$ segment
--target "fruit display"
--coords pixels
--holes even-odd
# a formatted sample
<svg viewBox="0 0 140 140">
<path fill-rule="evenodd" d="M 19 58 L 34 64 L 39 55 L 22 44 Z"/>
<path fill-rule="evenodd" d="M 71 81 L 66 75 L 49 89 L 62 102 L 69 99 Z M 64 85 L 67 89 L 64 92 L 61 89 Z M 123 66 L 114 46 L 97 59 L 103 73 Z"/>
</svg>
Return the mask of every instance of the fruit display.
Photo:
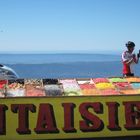
<svg viewBox="0 0 140 140">
<path fill-rule="evenodd" d="M 89 95 L 99 95 L 99 93 L 98 88 L 97 90 L 94 84 L 79 84 L 81 91 L 84 96 Z"/>
<path fill-rule="evenodd" d="M 63 92 L 62 85 L 48 84 L 50 85 L 45 85 L 44 87 L 46 96 L 62 96 Z"/>
<path fill-rule="evenodd" d="M 25 95 L 28 96 L 45 96 L 45 92 L 43 88 L 43 84 L 42 79 L 25 79 Z"/>
<path fill-rule="evenodd" d="M 136 82 L 140 82 L 140 77 L 130 77 L 125 79 L 127 80 L 127 81 L 131 83 L 133 82 L 136 83 Z"/>
<path fill-rule="evenodd" d="M 95 78 L 73 79 L 75 78 L 67 79 L 25 79 L 5 80 L 0 80 L 0 97 L 21 97 L 46 96 L 46 97 L 51 96 L 53 97 L 58 96 L 94 96 L 119 95 L 131 95 L 140 94 L 140 81 L 139 83 L 140 78 L 138 77 L 131 77 L 127 78 L 117 77 L 113 77 L 109 78 Z"/>
<path fill-rule="evenodd" d="M 95 84 L 100 83 L 109 83 L 109 80 L 106 78 L 94 78 L 92 79 Z"/>
<path fill-rule="evenodd" d="M 0 97 L 4 97 L 6 95 L 4 94 L 6 89 L 6 85 L 8 81 L 6 80 L 0 80 Z"/>
<path fill-rule="evenodd" d="M 8 80 L 8 83 L 6 91 L 6 96 L 9 97 L 24 96 L 25 96 L 25 90 L 24 83 L 24 79 L 18 79 L 16 80 Z"/>
<path fill-rule="evenodd" d="M 60 80 L 60 82 L 63 86 L 64 92 L 64 94 L 68 96 L 75 95 L 76 96 L 77 94 L 77 96 L 81 95 L 81 90 L 76 80 L 74 79 L 62 79 L 64 80 Z"/>
<path fill-rule="evenodd" d="M 95 84 L 96 88 L 101 90 L 102 89 L 114 89 L 116 87 L 111 83 L 99 83 Z"/>
<path fill-rule="evenodd" d="M 127 82 L 116 82 L 112 84 L 115 85 L 115 86 L 118 90 L 123 89 L 132 89 L 132 86 Z"/>
<path fill-rule="evenodd" d="M 45 90 L 43 88 L 34 86 L 35 85 L 30 84 L 26 84 L 25 87 L 25 95 L 28 96 L 45 96 Z"/>
<path fill-rule="evenodd" d="M 79 84 L 79 85 L 82 90 L 85 89 L 92 89 L 96 88 L 94 84 Z"/>
<path fill-rule="evenodd" d="M 136 89 L 140 89 L 140 83 L 131 83 L 132 88 Z"/>
<path fill-rule="evenodd" d="M 109 78 L 109 81 L 113 83 L 114 82 L 126 82 L 128 81 L 124 78 L 116 77 L 112 77 L 114 78 Z"/>
</svg>

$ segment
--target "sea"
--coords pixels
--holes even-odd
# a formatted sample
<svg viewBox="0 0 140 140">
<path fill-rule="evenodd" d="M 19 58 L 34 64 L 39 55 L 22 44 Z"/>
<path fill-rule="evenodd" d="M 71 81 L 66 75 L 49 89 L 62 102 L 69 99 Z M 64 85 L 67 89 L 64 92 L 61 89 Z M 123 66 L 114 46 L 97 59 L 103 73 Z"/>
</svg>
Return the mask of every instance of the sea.
<svg viewBox="0 0 140 140">
<path fill-rule="evenodd" d="M 112 54 L 87 54 L 81 53 L 83 54 L 73 53 L 60 53 L 58 54 L 0 54 L 0 64 L 6 65 L 7 66 L 13 69 L 19 76 L 19 78 L 87 78 L 108 77 L 118 77 L 122 76 L 122 68 L 121 55 L 117 54 L 118 55 Z M 134 70 L 136 76 L 140 76 L 140 65 L 138 64 L 139 65 L 135 65 Z"/>
</svg>

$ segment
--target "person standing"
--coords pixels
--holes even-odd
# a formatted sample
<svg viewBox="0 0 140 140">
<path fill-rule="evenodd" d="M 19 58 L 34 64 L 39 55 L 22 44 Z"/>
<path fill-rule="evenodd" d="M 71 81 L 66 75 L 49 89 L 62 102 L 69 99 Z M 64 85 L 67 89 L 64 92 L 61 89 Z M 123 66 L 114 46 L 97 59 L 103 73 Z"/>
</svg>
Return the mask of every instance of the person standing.
<svg viewBox="0 0 140 140">
<path fill-rule="evenodd" d="M 132 65 L 134 64 L 138 64 L 139 59 L 140 55 L 140 51 L 137 55 L 134 53 L 133 52 L 135 48 L 135 43 L 131 41 L 128 41 L 126 44 L 127 50 L 122 53 L 122 57 L 123 69 L 123 76 L 125 77 L 134 76 L 134 74 L 132 70 Z"/>
</svg>

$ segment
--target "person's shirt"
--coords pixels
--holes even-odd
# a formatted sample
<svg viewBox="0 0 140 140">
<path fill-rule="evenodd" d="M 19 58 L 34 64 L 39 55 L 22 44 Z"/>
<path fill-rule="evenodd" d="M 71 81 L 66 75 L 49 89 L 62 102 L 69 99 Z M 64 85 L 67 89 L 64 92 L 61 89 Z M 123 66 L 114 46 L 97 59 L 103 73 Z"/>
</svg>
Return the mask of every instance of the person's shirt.
<svg viewBox="0 0 140 140">
<path fill-rule="evenodd" d="M 133 71 L 132 67 L 136 62 L 136 58 L 134 54 L 135 53 L 131 53 L 127 51 L 126 51 L 122 53 L 122 57 L 123 67 L 123 74 L 129 74 L 133 73 Z"/>
</svg>

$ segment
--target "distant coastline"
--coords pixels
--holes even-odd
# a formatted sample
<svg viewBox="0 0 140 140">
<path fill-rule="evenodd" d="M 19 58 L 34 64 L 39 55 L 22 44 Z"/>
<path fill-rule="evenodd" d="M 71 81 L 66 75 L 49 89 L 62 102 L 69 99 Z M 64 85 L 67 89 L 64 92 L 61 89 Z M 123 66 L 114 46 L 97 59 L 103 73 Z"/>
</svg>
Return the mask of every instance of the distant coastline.
<svg viewBox="0 0 140 140">
<path fill-rule="evenodd" d="M 88 53 L 90 54 L 78 53 L 59 53 L 57 54 L 1 54 L 0 57 L 0 63 L 3 64 L 51 64 L 51 63 L 55 64 L 66 63 L 64 64 L 68 63 L 72 63 L 79 62 L 79 63 L 84 62 L 109 62 L 114 61 L 112 62 L 119 61 L 120 61 L 121 57 L 120 55 L 106 54 L 94 54 Z"/>
</svg>

